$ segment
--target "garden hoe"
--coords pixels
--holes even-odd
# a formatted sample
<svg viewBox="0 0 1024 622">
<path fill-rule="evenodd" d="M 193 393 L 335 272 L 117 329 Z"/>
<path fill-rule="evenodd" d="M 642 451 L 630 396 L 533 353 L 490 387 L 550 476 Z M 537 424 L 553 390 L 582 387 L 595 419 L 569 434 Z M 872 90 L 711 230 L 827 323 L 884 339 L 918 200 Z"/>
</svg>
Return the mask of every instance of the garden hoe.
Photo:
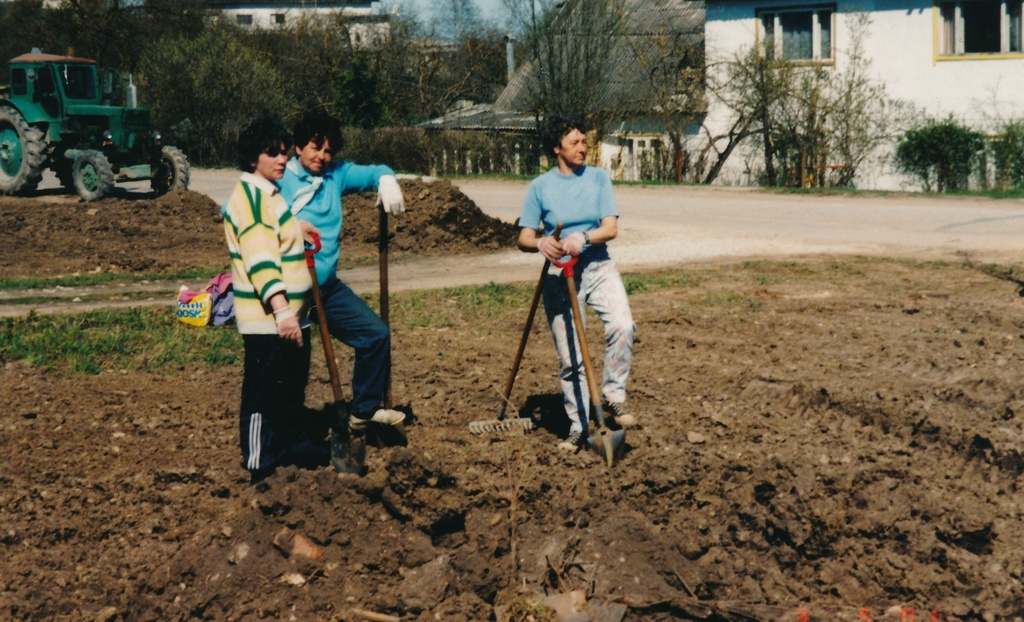
<svg viewBox="0 0 1024 622">
<path fill-rule="evenodd" d="M 498 415 L 496 419 L 472 421 L 469 425 L 470 433 L 477 434 L 496 432 L 523 431 L 533 431 L 534 423 L 530 417 L 506 419 L 506 411 L 514 382 L 518 372 L 539 303 L 541 296 L 543 283 L 551 262 L 545 259 L 534 294 L 526 322 L 513 363 L 512 368 L 507 378 L 502 401 Z M 563 225 L 559 224 L 553 235 L 557 241 Z"/>
<path fill-rule="evenodd" d="M 337 472 L 362 475 L 365 459 L 365 438 L 354 438 L 349 429 L 349 413 L 343 402 L 341 383 L 325 314 L 323 311 L 321 294 L 315 269 L 314 254 L 321 249 L 320 236 L 312 232 L 313 248 L 305 251 L 307 264 L 310 274 L 320 333 L 331 381 L 337 417 L 332 428 L 330 446 L 331 463 Z"/>
<path fill-rule="evenodd" d="M 605 426 L 601 392 L 595 377 L 585 334 L 582 315 L 575 284 L 573 268 L 578 260 L 577 256 L 554 264 L 562 268 L 567 284 L 571 304 L 574 323 L 586 374 L 591 402 L 591 413 L 596 420 L 596 426 L 588 426 L 587 445 L 604 459 L 608 467 L 614 467 L 624 450 L 625 440 L 625 430 L 612 431 Z"/>
</svg>

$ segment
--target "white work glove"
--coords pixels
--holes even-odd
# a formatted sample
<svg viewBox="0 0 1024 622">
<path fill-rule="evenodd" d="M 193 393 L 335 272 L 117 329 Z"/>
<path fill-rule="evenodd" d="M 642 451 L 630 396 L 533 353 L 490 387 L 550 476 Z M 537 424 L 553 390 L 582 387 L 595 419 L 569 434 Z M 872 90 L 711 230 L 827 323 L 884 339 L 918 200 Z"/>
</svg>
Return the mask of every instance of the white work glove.
<svg viewBox="0 0 1024 622">
<path fill-rule="evenodd" d="M 565 254 L 564 249 L 561 242 L 557 240 L 552 236 L 542 236 L 537 242 L 537 247 L 540 253 L 552 262 L 560 260 Z"/>
<path fill-rule="evenodd" d="M 303 343 L 302 330 L 296 313 L 291 307 L 284 307 L 273 312 L 279 337 L 293 343 L 297 346 L 301 347 Z"/>
<path fill-rule="evenodd" d="M 574 257 L 579 256 L 585 244 L 585 239 L 582 233 L 577 232 L 570 235 L 561 241 L 565 253 Z"/>
<path fill-rule="evenodd" d="M 405 204 L 403 195 L 397 179 L 394 175 L 382 175 L 378 181 L 378 197 L 377 206 L 383 206 L 385 212 L 392 215 L 397 215 L 402 214 L 405 210 Z"/>
</svg>

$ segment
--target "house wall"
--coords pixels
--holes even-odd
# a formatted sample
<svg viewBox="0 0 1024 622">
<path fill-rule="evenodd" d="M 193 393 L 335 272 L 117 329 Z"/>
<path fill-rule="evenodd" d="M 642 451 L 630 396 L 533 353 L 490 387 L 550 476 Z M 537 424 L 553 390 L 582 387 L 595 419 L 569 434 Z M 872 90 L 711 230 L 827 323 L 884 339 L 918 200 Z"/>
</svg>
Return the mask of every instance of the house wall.
<svg viewBox="0 0 1024 622">
<path fill-rule="evenodd" d="M 872 59 L 871 71 L 886 87 L 890 97 L 910 102 L 924 115 L 935 118 L 951 115 L 959 122 L 979 131 L 990 131 L 1008 119 L 1024 119 L 1024 54 L 1009 54 L 939 57 L 937 36 L 942 21 L 932 2 L 916 0 L 866 0 L 855 2 L 837 2 L 833 37 L 837 68 L 841 68 L 849 45 L 851 13 L 861 11 L 869 13 L 870 21 L 864 43 L 867 57 Z M 819 5 L 823 3 L 772 1 L 712 1 L 706 3 L 706 51 L 710 71 L 721 79 L 722 63 L 733 59 L 738 51 L 750 48 L 761 35 L 755 9 Z M 744 184 L 753 181 L 762 158 L 754 144 L 733 154 L 719 181 L 725 184 Z M 862 171 L 857 180 L 857 187 L 891 189 L 917 187 L 916 182 L 895 172 L 889 162 L 882 162 Z M 735 117 L 713 97 L 706 122 L 714 134 L 724 131 Z"/>
</svg>

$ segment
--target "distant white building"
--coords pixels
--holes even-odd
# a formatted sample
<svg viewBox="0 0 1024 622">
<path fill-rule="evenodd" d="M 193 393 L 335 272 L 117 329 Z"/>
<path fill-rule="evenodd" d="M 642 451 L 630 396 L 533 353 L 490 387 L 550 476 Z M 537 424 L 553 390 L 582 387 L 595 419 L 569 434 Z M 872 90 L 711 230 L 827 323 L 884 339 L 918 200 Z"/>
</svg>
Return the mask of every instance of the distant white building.
<svg viewBox="0 0 1024 622">
<path fill-rule="evenodd" d="M 257 29 L 270 29 L 293 26 L 303 18 L 340 16 L 351 18 L 350 27 L 355 45 L 368 44 L 387 35 L 389 26 L 389 16 L 373 15 L 372 0 L 354 1 L 324 0 L 286 0 L 255 2 L 248 2 L 232 0 L 206 0 L 207 9 L 218 12 L 231 22 L 241 27 Z"/>
<path fill-rule="evenodd" d="M 869 19 L 863 47 L 878 81 L 885 84 L 890 97 L 911 103 L 930 117 L 943 118 L 949 116 L 976 131 L 992 131 L 1009 119 L 1024 119 L 1024 49 L 1022 45 L 1022 0 L 857 0 L 833 2 L 810 2 L 798 0 L 706 0 L 705 50 L 709 67 L 719 67 L 768 36 L 775 36 L 776 50 L 799 63 L 813 63 L 838 69 L 843 66 L 854 14 L 866 13 Z M 911 182 L 888 167 L 877 166 L 858 175 L 857 187 L 897 189 Z M 742 184 L 751 181 L 751 168 L 759 163 L 750 153 L 734 153 L 719 179 L 719 183 Z M 712 98 L 705 123 L 712 133 L 724 131 L 735 115 Z"/>
</svg>

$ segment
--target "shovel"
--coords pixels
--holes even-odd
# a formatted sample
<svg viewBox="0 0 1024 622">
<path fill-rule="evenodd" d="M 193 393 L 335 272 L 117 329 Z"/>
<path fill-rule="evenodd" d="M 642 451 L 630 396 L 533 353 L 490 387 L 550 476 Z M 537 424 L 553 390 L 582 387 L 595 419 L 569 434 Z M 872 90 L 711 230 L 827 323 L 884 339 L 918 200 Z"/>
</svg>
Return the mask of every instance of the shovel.
<svg viewBox="0 0 1024 622">
<path fill-rule="evenodd" d="M 588 383 L 591 405 L 591 413 L 596 421 L 596 426 L 588 426 L 588 436 L 586 442 L 589 447 L 604 459 L 608 467 L 614 467 L 624 450 L 625 440 L 625 430 L 612 431 L 605 426 L 601 394 L 592 367 L 591 359 L 584 331 L 583 320 L 574 278 L 574 267 L 578 260 L 577 256 L 554 264 L 561 268 L 566 279 L 572 310 L 573 318 Z"/>
<path fill-rule="evenodd" d="M 332 428 L 330 446 L 331 462 L 337 473 L 362 474 L 365 460 L 365 440 L 353 438 L 349 430 L 349 414 L 343 403 L 340 378 L 325 314 L 323 310 L 321 294 L 315 268 L 314 254 L 322 248 L 319 234 L 311 233 L 313 248 L 305 248 L 306 261 L 310 274 L 320 333 L 331 380 L 337 417 L 335 424 Z"/>
<path fill-rule="evenodd" d="M 379 209 L 378 265 L 379 269 L 379 295 L 380 317 L 390 331 L 389 283 L 388 272 L 388 238 L 389 226 L 387 213 L 381 205 Z M 389 365 L 387 372 L 383 407 L 391 409 L 392 405 L 391 370 Z"/>
<path fill-rule="evenodd" d="M 545 259 L 535 291 L 521 339 L 509 374 L 507 378 L 500 409 L 496 419 L 472 421 L 469 425 L 470 433 L 477 434 L 496 432 L 505 432 L 516 430 L 530 431 L 534 429 L 534 421 L 530 418 L 522 418 L 506 419 L 506 411 L 514 382 L 518 372 L 539 303 L 541 296 L 543 283 L 551 262 Z M 558 240 L 563 225 L 559 223 L 553 235 Z"/>
<path fill-rule="evenodd" d="M 379 231 L 378 244 L 379 296 L 380 317 L 390 332 L 390 315 L 389 282 L 388 270 L 389 266 L 389 221 L 388 214 L 382 204 L 379 208 L 378 227 Z M 389 428 L 383 428 L 375 431 L 372 435 L 372 440 L 377 447 L 382 447 L 389 444 L 407 445 L 407 438 L 404 424 L 400 423 Z M 383 399 L 383 406 L 389 409 L 393 407 L 391 366 L 389 365 L 386 371 L 385 387 Z"/>
</svg>

